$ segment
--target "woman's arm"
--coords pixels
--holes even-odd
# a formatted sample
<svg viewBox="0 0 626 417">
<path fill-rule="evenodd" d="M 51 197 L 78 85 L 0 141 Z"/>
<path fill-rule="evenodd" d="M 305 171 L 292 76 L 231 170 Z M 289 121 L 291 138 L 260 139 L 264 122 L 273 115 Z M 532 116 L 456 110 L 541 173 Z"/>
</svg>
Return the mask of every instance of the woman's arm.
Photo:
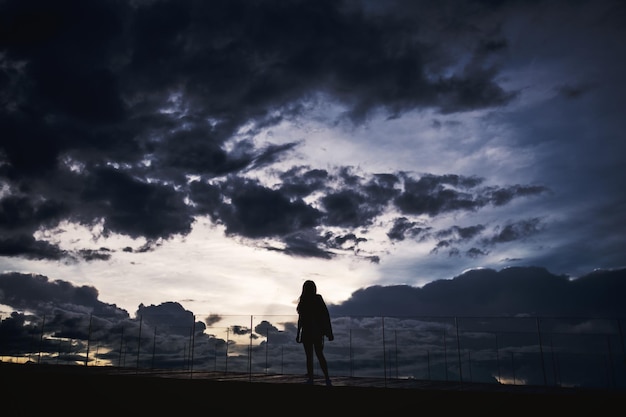
<svg viewBox="0 0 626 417">
<path fill-rule="evenodd" d="M 320 294 L 319 299 L 321 303 L 321 311 L 322 317 L 320 317 L 323 328 L 323 334 L 327 337 L 329 341 L 333 341 L 334 337 L 332 329 L 332 325 L 329 312 L 326 304 L 324 301 L 322 296 Z"/>
<path fill-rule="evenodd" d="M 297 327 L 296 342 L 299 343 L 301 343 L 301 330 L 302 326 L 301 323 L 301 319 L 300 317 L 298 318 Z"/>
</svg>

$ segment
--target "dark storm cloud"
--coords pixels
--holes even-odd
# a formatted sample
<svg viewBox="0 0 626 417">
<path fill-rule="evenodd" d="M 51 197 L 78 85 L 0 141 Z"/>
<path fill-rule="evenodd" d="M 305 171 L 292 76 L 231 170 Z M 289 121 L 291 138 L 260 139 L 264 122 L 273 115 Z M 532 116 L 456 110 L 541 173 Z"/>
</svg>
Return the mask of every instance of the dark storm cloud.
<svg viewBox="0 0 626 417">
<path fill-rule="evenodd" d="M 223 193 L 232 199 L 232 204 L 225 206 L 219 215 L 226 225 L 226 233 L 255 238 L 267 236 L 278 236 L 287 235 L 298 230 L 310 228 L 316 225 L 320 216 L 319 212 L 301 200 L 292 201 L 279 191 L 267 188 L 253 181 L 235 179 L 227 184 Z"/>
<path fill-rule="evenodd" d="M 546 187 L 536 186 L 480 187 L 483 178 L 449 175 L 438 176 L 432 175 L 424 175 L 418 179 L 406 177 L 404 181 L 404 190 L 392 201 L 403 213 L 409 215 L 425 215 L 436 217 L 447 212 L 464 211 L 472 212 L 488 205 L 499 206 L 509 203 L 512 199 L 542 194 L 549 191 Z M 434 254 L 443 248 L 450 248 L 451 254 L 460 255 L 459 249 L 451 245 L 476 239 L 485 232 L 486 226 L 481 224 L 466 227 L 454 226 L 450 228 L 436 231 L 417 222 L 411 221 L 405 217 L 397 218 L 387 236 L 392 240 L 400 241 L 408 237 L 422 241 L 427 238 L 432 237 L 438 241 L 433 251 Z M 479 241 L 483 245 L 490 245 L 520 239 L 541 231 L 541 219 L 528 219 L 496 226 L 495 235 L 490 238 L 484 238 Z M 466 254 L 473 257 L 485 252 L 475 248 Z"/>
<path fill-rule="evenodd" d="M 456 241 L 462 241 L 466 240 L 471 239 L 480 234 L 486 227 L 482 225 L 475 225 L 477 226 L 464 227 L 454 226 L 448 229 L 442 230 L 435 234 L 437 238 L 445 238 Z"/>
<path fill-rule="evenodd" d="M 500 206 L 509 203 L 513 198 L 540 194 L 549 191 L 546 187 L 537 185 L 525 186 L 517 184 L 509 187 L 499 188 L 501 187 L 494 188 L 486 192 L 490 202 L 495 206 Z"/>
<path fill-rule="evenodd" d="M 31 355 L 35 348 L 39 355 L 54 355 L 59 360 L 80 363 L 107 361 L 121 366 L 122 345 L 134 344 L 133 349 L 138 349 L 137 343 L 144 346 L 151 346 L 151 366 L 155 366 L 155 360 L 162 367 L 180 366 L 180 360 L 171 358 L 173 351 L 189 342 L 189 338 L 193 335 L 199 358 L 210 340 L 212 346 L 223 345 L 225 341 L 203 333 L 209 325 L 217 324 L 222 318 L 217 315 L 208 316 L 205 323 L 197 320 L 193 313 L 175 302 L 167 302 L 157 305 L 139 305 L 134 318 L 130 317 L 127 311 L 98 300 L 97 288 L 86 286 L 77 286 L 62 280 L 50 281 L 46 276 L 29 274 L 7 273 L 0 275 L 0 304 L 13 308 L 11 315 L 0 320 L 0 332 L 3 342 L 3 354 L 19 356 Z M 90 352 L 90 344 L 96 344 L 102 349 L 99 354 L 97 349 Z M 68 342 L 70 347 L 64 347 Z"/>
<path fill-rule="evenodd" d="M 79 256 L 83 259 L 87 261 L 94 260 L 107 260 L 111 258 L 111 254 L 109 249 L 105 248 L 100 248 L 99 250 L 95 250 L 83 249 L 78 251 Z"/>
<path fill-rule="evenodd" d="M 220 315 L 216 314 L 212 314 L 208 316 L 207 316 L 204 321 L 207 326 L 211 326 L 217 323 L 222 320 L 222 317 Z"/>
<path fill-rule="evenodd" d="M 499 243 L 508 242 L 524 238 L 532 235 L 540 231 L 542 224 L 541 219 L 533 218 L 506 224 L 501 227 L 498 227 L 493 237 L 488 239 L 488 243 Z"/>
<path fill-rule="evenodd" d="M 253 238 L 275 237 L 287 245 L 285 252 L 302 256 L 332 257 L 331 249 L 342 249 L 357 251 L 359 243 L 368 240 L 362 236 L 385 211 L 399 206 L 401 212 L 414 216 L 426 214 L 432 219 L 450 212 L 473 211 L 489 204 L 496 206 L 501 205 L 502 194 L 509 200 L 546 192 L 545 187 L 479 187 L 483 180 L 475 177 L 425 175 L 417 179 L 406 173 L 364 176 L 354 175 L 346 167 L 335 172 L 306 169 L 302 167 L 282 174 L 283 188 L 275 189 L 262 185 L 259 181 L 232 177 L 223 182 L 219 193 L 209 190 L 213 198 L 196 207 L 197 212 L 212 213 L 214 221 L 225 225 L 227 234 Z M 431 237 L 440 240 L 455 235 L 454 242 L 470 241 L 484 231 L 485 226 L 456 227 L 435 233 L 429 225 L 402 217 L 395 220 L 387 234 L 391 241 L 409 238 L 421 240 Z M 497 243 L 507 238 L 520 238 L 538 230 L 536 221 L 505 225 L 491 241 L 483 240 L 484 245 Z M 326 227 L 341 227 L 349 233 L 329 232 Z M 219 204 L 222 198 L 230 200 L 230 204 Z M 312 199 L 314 203 L 305 203 L 306 198 Z"/>
<path fill-rule="evenodd" d="M 471 270 L 449 280 L 436 280 L 420 288 L 404 285 L 386 286 L 373 286 L 355 291 L 349 299 L 337 305 L 329 305 L 332 315 L 437 316 L 542 316 L 603 317 L 612 318 L 623 317 L 626 312 L 622 297 L 626 290 L 626 269 L 607 271 L 596 271 L 576 279 L 554 274 L 543 268 L 529 267 L 513 267 L 498 271 L 490 269 Z"/>
<path fill-rule="evenodd" d="M 478 225 L 466 227 L 454 226 L 448 229 L 444 229 L 430 234 L 421 236 L 421 241 L 427 237 L 431 237 L 437 241 L 436 245 L 431 251 L 431 253 L 438 253 L 445 249 L 450 256 L 466 256 L 470 258 L 477 258 L 483 256 L 488 255 L 493 247 L 497 245 L 517 241 L 523 241 L 534 237 L 545 229 L 545 224 L 540 218 L 533 218 L 514 221 L 507 221 L 502 224 L 498 224 L 489 229 L 484 225 Z M 458 246 L 468 243 L 481 246 L 479 247 L 474 247 L 464 250 Z"/>
<path fill-rule="evenodd" d="M 357 244 L 361 242 L 368 240 L 363 238 L 358 238 L 354 233 L 350 233 L 342 236 L 336 236 L 332 237 L 332 241 L 328 243 L 328 246 L 336 248 L 346 248 L 347 245 L 349 249 L 355 249 Z"/>
<path fill-rule="evenodd" d="M 462 256 L 461 250 L 453 245 L 462 244 L 475 238 L 481 235 L 486 228 L 484 225 L 476 225 L 467 227 L 454 226 L 450 228 L 441 230 L 432 234 L 432 237 L 438 241 L 435 246 L 431 251 L 431 253 L 437 253 L 443 249 L 448 249 L 449 256 Z M 465 255 L 472 258 L 486 255 L 488 252 L 474 247 L 466 251 Z"/>
<path fill-rule="evenodd" d="M 473 211 L 490 204 L 497 206 L 510 202 L 513 198 L 540 194 L 548 191 L 546 187 L 540 186 L 527 186 L 493 187 L 477 188 L 483 182 L 482 178 L 453 175 L 425 175 L 417 179 L 406 177 L 404 185 L 404 192 L 397 197 L 394 202 L 403 213 L 416 215 L 427 214 L 433 216 L 450 211 L 464 210 Z"/>
<path fill-rule="evenodd" d="M 9 231 L 16 230 L 31 232 L 41 225 L 54 225 L 68 210 L 62 202 L 52 201 L 36 201 L 36 198 L 30 198 L 25 195 L 20 196 L 12 195 L 0 200 L 0 211 L 3 215 L 0 218 L 0 227 Z"/>
<path fill-rule="evenodd" d="M 418 237 L 424 237 L 431 229 L 431 227 L 423 227 L 423 223 L 416 222 L 410 221 L 405 217 L 401 217 L 396 219 L 395 218 L 393 225 L 386 235 L 393 241 L 401 241 L 408 237 L 414 239 Z"/>
<path fill-rule="evenodd" d="M 372 212 L 368 210 L 370 207 L 375 209 L 377 206 L 371 206 L 364 195 L 357 193 L 352 190 L 342 190 L 342 191 L 326 195 L 322 199 L 323 210 L 327 213 L 327 224 L 331 226 L 352 227 L 357 227 L 360 225 L 366 225 L 372 221 L 370 220 L 380 212 L 376 211 Z"/>
<path fill-rule="evenodd" d="M 170 186 L 157 183 L 148 183 L 139 180 L 125 172 L 109 168 L 104 168 L 96 170 L 85 178 L 85 187 L 82 192 L 81 199 L 86 206 L 78 213 L 81 221 L 88 224 L 93 219 L 105 218 L 104 227 L 104 234 L 115 233 L 122 233 L 134 237 L 143 236 L 151 240 L 161 237 L 167 237 L 179 233 L 185 234 L 190 231 L 193 220 L 187 207 L 182 200 L 181 195 Z"/>
<path fill-rule="evenodd" d="M 311 233 L 296 233 L 298 234 L 290 235 L 283 239 L 283 243 L 287 246 L 283 249 L 271 249 L 282 251 L 287 254 L 302 257 L 313 257 L 323 259 L 331 259 L 333 255 L 329 250 L 325 249 L 323 245 L 321 245 L 323 238 L 316 235 L 311 237 Z M 325 245 L 332 248 L 332 245 Z"/>
<path fill-rule="evenodd" d="M 344 186 L 338 190 L 329 192 L 319 200 L 323 210 L 326 214 L 325 221 L 326 225 L 351 228 L 366 227 L 372 224 L 374 220 L 381 214 L 391 198 L 399 194 L 399 190 L 395 187 L 400 184 L 399 178 L 394 174 L 374 175 L 369 179 L 362 178 L 352 173 L 345 167 L 339 173 L 338 179 Z"/>
<path fill-rule="evenodd" d="M 482 316 L 516 316 L 623 317 L 626 313 L 622 297 L 626 290 L 625 269 L 595 271 L 575 279 L 562 275 L 556 275 L 543 268 L 535 267 L 513 267 L 500 270 L 484 269 L 471 270 L 448 280 L 436 280 L 420 288 L 405 285 L 375 286 L 360 289 L 354 292 L 349 299 L 339 304 L 328 304 L 333 317 L 348 316 Z M 123 320 L 128 319 L 128 313 L 114 305 L 98 300 L 98 289 L 87 286 L 77 286 L 62 280 L 53 281 L 42 275 L 7 273 L 0 275 L 0 303 L 19 311 L 28 311 L 40 317 L 58 310 L 73 313 L 97 316 L 101 318 Z M 194 324 L 195 315 L 176 302 L 165 302 L 158 305 L 139 305 L 135 315 L 149 325 L 166 328 L 175 333 Z M 212 314 L 196 325 L 202 330 L 221 321 L 223 317 Z M 239 334 L 245 334 L 248 329 L 238 328 Z"/>
<path fill-rule="evenodd" d="M 308 167 L 297 166 L 299 167 L 293 167 L 280 175 L 282 183 L 281 187 L 281 191 L 291 198 L 297 197 L 301 198 L 310 194 L 318 190 L 322 190 L 326 188 L 326 183 L 329 179 L 329 173 L 327 170 L 317 169 L 311 169 Z"/>
<path fill-rule="evenodd" d="M 465 255 L 470 258 L 477 258 L 488 255 L 489 253 L 490 252 L 483 249 L 472 247 L 465 252 Z"/>
<path fill-rule="evenodd" d="M 188 335 L 190 327 L 194 325 L 195 317 L 192 312 L 184 309 L 181 304 L 174 302 L 164 302 L 157 306 L 153 305 L 147 306 L 140 304 L 135 315 L 142 318 L 143 322 L 156 328 L 168 328 L 170 334 L 175 334 Z M 198 331 L 203 331 L 206 327 L 203 322 L 198 322 Z"/>
<path fill-rule="evenodd" d="M 68 253 L 62 250 L 57 246 L 41 240 L 37 240 L 31 235 L 15 235 L 8 238 L 0 239 L 0 255 L 5 256 L 20 256 L 29 259 L 40 259 L 59 260 L 67 257 Z"/>
<path fill-rule="evenodd" d="M 101 316 L 118 316 L 123 317 L 128 315 L 125 311 L 118 308 L 114 305 L 104 303 L 98 300 L 98 292 L 96 288 L 88 286 L 77 287 L 69 282 L 61 280 L 49 281 L 48 277 L 41 275 L 12 273 L 0 274 L 0 304 L 8 305 L 17 310 L 26 310 L 40 315 L 50 313 L 58 308 L 68 311 L 79 312 L 83 313 L 89 311 Z"/>
<path fill-rule="evenodd" d="M 3 232 L 0 241 L 0 255 L 7 256 L 23 256 L 30 259 L 61 259 L 69 255 L 54 245 L 47 242 L 36 240 L 32 235 L 40 227 L 51 227 L 56 226 L 61 218 L 69 212 L 65 204 L 59 201 L 42 201 L 34 196 L 29 196 L 24 195 L 9 195 L 4 198 L 0 199 L 0 228 Z"/>
<path fill-rule="evenodd" d="M 415 177 L 382 172 L 367 179 L 355 176 L 344 166 L 333 172 L 316 169 L 288 168 L 274 189 L 238 176 L 283 160 L 299 143 L 258 145 L 251 139 L 257 131 L 302 114 L 318 103 L 327 101 L 344 105 L 348 119 L 360 121 L 376 109 L 395 116 L 412 109 L 427 108 L 446 113 L 496 107 L 507 104 L 517 93 L 500 87 L 498 57 L 509 48 L 497 27 L 499 8 L 478 2 L 447 5 L 394 2 L 382 9 L 367 2 L 317 1 L 95 1 L 3 1 L 0 7 L 0 205 L 1 254 L 40 259 L 108 259 L 112 251 L 66 253 L 52 244 L 28 239 L 35 231 L 52 229 L 65 220 L 89 227 L 101 225 L 104 235 L 117 234 L 144 238 L 152 242 L 191 232 L 196 216 L 206 216 L 225 226 L 227 235 L 258 239 L 270 237 L 282 240 L 290 254 L 328 257 L 342 237 L 373 224 L 391 201 L 404 216 L 478 209 L 488 204 L 503 205 L 515 197 L 540 194 L 544 188 L 521 185 L 476 191 L 482 180 L 452 175 Z M 396 226 L 389 234 L 395 241 L 418 230 Z M 345 228 L 347 233 L 328 237 L 322 229 L 328 226 Z M 302 200 L 316 191 L 324 193 L 313 205 Z M 363 239 L 356 235 L 348 240 L 357 243 Z"/>
</svg>

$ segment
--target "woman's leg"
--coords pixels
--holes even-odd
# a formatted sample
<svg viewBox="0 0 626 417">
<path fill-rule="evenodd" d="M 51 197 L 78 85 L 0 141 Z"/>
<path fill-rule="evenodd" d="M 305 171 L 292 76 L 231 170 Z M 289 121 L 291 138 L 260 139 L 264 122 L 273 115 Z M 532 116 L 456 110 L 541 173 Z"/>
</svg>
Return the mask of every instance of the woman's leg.
<svg viewBox="0 0 626 417">
<path fill-rule="evenodd" d="M 327 362 L 325 356 L 323 352 L 323 339 L 318 342 L 316 342 L 314 346 L 315 348 L 315 353 L 319 362 L 320 366 L 321 369 L 324 375 L 326 380 L 329 380 L 329 375 Z"/>
<path fill-rule="evenodd" d="M 306 359 L 307 379 L 312 380 L 314 375 L 313 370 L 313 353 L 314 347 L 312 343 L 307 342 L 303 342 L 304 349 L 305 351 Z"/>
</svg>

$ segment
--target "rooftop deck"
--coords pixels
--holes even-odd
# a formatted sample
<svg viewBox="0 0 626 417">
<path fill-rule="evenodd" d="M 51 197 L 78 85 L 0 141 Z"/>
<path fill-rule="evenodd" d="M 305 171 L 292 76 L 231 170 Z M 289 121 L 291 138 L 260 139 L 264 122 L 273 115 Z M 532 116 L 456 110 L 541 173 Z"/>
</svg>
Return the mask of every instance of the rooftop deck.
<svg viewBox="0 0 626 417">
<path fill-rule="evenodd" d="M 117 415 L 182 415 L 198 412 L 231 416 L 267 415 L 272 416 L 317 413 L 329 415 L 386 415 L 390 413 L 409 414 L 432 411 L 448 414 L 465 413 L 475 408 L 482 414 L 518 415 L 522 412 L 548 411 L 602 414 L 622 409 L 626 395 L 624 391 L 554 387 L 389 379 L 340 377 L 333 378 L 333 387 L 327 387 L 321 377 L 313 386 L 305 384 L 303 376 L 201 372 L 151 372 L 105 367 L 0 364 L 0 374 L 3 380 L 2 399 L 3 416 L 33 416 L 52 409 L 59 411 L 113 413 Z"/>
</svg>

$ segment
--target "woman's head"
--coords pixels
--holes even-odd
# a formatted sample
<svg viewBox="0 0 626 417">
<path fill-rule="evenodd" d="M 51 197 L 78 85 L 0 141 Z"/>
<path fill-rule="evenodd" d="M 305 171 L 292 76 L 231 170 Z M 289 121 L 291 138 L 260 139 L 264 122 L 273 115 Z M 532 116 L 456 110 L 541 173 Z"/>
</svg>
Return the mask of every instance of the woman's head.
<svg viewBox="0 0 626 417">
<path fill-rule="evenodd" d="M 302 291 L 302 295 L 305 296 L 315 295 L 317 292 L 316 288 L 316 284 L 312 280 L 308 280 L 303 283 Z"/>
</svg>

